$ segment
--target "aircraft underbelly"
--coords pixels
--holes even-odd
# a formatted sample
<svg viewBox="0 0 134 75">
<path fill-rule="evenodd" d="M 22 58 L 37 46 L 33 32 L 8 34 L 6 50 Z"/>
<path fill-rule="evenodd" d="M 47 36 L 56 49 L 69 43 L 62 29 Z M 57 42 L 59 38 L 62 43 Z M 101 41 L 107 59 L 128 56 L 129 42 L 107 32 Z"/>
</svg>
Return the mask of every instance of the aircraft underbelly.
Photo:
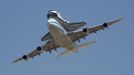
<svg viewBox="0 0 134 75">
<path fill-rule="evenodd" d="M 64 48 L 73 48 L 73 45 L 71 40 L 69 39 L 71 38 L 69 38 L 65 35 L 58 37 L 56 40 L 57 43 Z"/>
<path fill-rule="evenodd" d="M 67 35 L 64 30 L 64 29 L 58 27 L 54 25 L 50 25 L 49 28 L 49 30 L 51 34 L 54 38 L 55 42 L 60 46 L 64 48 L 71 49 L 72 49 L 76 48 L 74 44 L 71 40 Z"/>
<path fill-rule="evenodd" d="M 55 36 L 54 37 L 54 38 L 57 44 L 64 48 L 71 48 L 69 49 L 74 48 L 74 46 L 72 42 L 69 37 L 65 34 L 63 33 L 64 34 L 60 34 L 63 32 L 57 33 L 59 32 L 55 33 L 57 35 Z"/>
</svg>

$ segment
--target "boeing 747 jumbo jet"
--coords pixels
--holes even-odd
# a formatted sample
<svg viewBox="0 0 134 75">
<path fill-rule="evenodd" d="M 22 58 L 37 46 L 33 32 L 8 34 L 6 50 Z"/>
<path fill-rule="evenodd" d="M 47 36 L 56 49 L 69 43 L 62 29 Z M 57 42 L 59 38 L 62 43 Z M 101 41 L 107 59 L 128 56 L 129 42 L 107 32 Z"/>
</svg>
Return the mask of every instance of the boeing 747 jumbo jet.
<svg viewBox="0 0 134 75">
<path fill-rule="evenodd" d="M 118 22 L 123 19 L 123 17 L 119 18 L 106 22 L 105 22 L 101 24 L 96 25 L 92 27 L 88 27 L 81 29 L 78 30 L 78 28 L 79 28 L 87 23 L 83 22 L 73 23 L 70 23 L 62 18 L 56 11 L 52 10 L 50 11 L 49 11 L 47 16 L 48 18 L 48 26 L 49 32 L 44 36 L 43 37 L 41 40 L 47 42 L 44 45 L 37 47 L 38 48 L 29 53 L 24 55 L 21 57 L 13 61 L 13 63 L 15 63 L 22 60 L 26 60 L 27 62 L 27 60 L 43 53 L 44 52 L 48 52 L 52 53 L 50 52 L 54 50 L 56 51 L 56 49 L 61 47 L 65 49 L 63 52 L 58 55 L 57 56 L 57 57 L 65 55 L 76 52 L 81 48 L 86 47 L 86 46 L 94 43 L 97 41 L 92 41 L 79 45 L 75 42 L 78 41 L 80 40 L 78 39 L 84 38 L 88 35 L 92 34 L 90 33 L 95 33 L 100 30 L 103 30 L 108 27 Z"/>
</svg>

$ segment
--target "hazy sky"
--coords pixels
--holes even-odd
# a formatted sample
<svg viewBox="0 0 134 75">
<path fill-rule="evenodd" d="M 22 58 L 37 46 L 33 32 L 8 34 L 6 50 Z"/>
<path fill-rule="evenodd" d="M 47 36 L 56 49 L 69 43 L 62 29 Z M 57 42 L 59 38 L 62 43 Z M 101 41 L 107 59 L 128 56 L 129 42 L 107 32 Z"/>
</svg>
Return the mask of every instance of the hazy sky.
<svg viewBox="0 0 134 75">
<path fill-rule="evenodd" d="M 134 75 L 134 20 L 134 0 L 0 0 L 0 75 Z M 88 48 L 82 49 L 77 53 L 72 54 L 65 57 L 60 58 L 60 62 L 57 62 L 56 57 L 56 52 L 52 52 L 52 54 L 46 53 L 42 54 L 40 57 L 38 56 L 28 62 L 20 62 L 13 64 L 12 61 L 18 57 L 22 56 L 22 55 L 32 51 L 38 46 L 44 44 L 39 40 L 44 34 L 48 32 L 46 14 L 49 9 L 54 9 L 59 11 L 64 18 L 72 22 L 77 22 L 82 21 L 87 22 L 87 26 L 92 26 L 115 18 L 122 17 L 126 17 L 122 21 L 112 26 L 108 29 L 104 31 L 99 31 L 97 34 L 97 38 L 99 43 L 92 45 Z M 87 40 L 95 37 L 94 35 L 88 35 Z M 82 38 L 81 40 L 83 43 L 84 41 Z"/>
</svg>

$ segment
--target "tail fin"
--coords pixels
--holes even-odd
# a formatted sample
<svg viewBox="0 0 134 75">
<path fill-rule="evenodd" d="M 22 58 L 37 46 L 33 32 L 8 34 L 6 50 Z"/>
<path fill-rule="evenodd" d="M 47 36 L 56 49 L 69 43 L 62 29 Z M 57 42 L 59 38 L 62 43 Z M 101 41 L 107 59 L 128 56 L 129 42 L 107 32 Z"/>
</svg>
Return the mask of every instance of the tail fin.
<svg viewBox="0 0 134 75">
<path fill-rule="evenodd" d="M 85 43 L 79 45 L 78 48 L 81 49 L 79 48 L 84 48 L 92 44 L 96 43 L 96 40 L 92 40 L 94 41 L 89 41 Z M 77 50 L 65 50 L 65 51 L 61 53 L 58 55 L 56 56 L 59 57 L 60 56 L 64 56 L 72 53 L 76 51 Z"/>
<path fill-rule="evenodd" d="M 92 40 L 94 41 L 89 41 L 85 43 L 79 45 L 79 48 L 85 48 L 90 45 L 96 43 L 96 40 Z"/>
</svg>

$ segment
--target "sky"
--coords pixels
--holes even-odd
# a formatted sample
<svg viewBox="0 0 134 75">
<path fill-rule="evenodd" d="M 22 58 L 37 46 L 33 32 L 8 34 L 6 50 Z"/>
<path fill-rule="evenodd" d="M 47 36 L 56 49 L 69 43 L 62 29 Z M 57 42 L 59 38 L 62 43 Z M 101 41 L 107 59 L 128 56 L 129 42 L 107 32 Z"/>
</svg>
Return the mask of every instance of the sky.
<svg viewBox="0 0 134 75">
<path fill-rule="evenodd" d="M 134 75 L 134 24 L 134 1 L 132 0 L 0 0 L 0 75 Z M 98 43 L 92 45 L 86 48 L 80 50 L 79 52 L 63 57 L 57 62 L 56 56 L 57 52 L 52 52 L 52 54 L 46 53 L 42 54 L 41 56 L 37 56 L 33 59 L 26 62 L 22 61 L 14 64 L 12 61 L 21 56 L 32 51 L 38 46 L 42 45 L 46 42 L 41 42 L 40 38 L 48 32 L 47 23 L 47 10 L 53 9 L 59 11 L 63 17 L 67 20 L 71 22 L 77 22 L 82 21 L 86 22 L 88 27 L 114 19 L 120 17 L 124 17 L 124 19 L 118 23 L 112 26 L 108 29 L 97 32 L 96 37 L 92 34 L 86 37 L 87 40 L 80 39 L 84 42 L 91 39 L 97 38 Z M 58 54 L 61 50 L 60 48 Z"/>
</svg>

